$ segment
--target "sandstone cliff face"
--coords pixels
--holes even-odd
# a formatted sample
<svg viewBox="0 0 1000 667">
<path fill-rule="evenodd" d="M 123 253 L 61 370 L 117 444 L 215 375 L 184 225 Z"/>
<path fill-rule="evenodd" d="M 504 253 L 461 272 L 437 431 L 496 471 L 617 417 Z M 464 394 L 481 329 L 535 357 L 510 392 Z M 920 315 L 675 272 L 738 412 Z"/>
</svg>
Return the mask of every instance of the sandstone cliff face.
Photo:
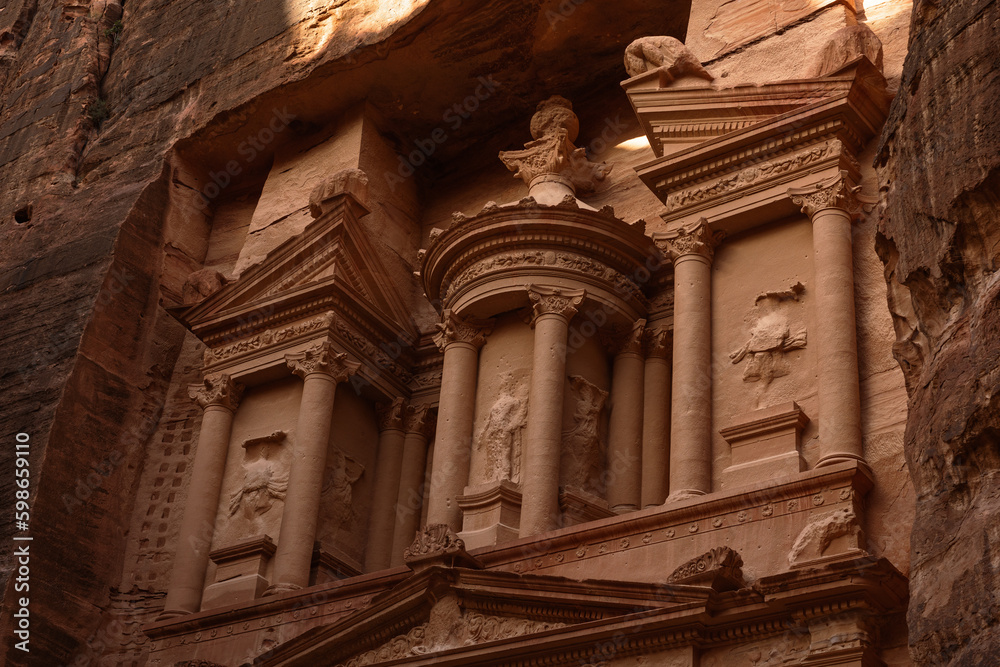
<svg viewBox="0 0 1000 667">
<path fill-rule="evenodd" d="M 876 160 L 884 202 L 877 243 L 885 268 L 897 336 L 895 353 L 908 379 L 909 411 L 905 440 L 906 456 L 918 499 L 912 537 L 911 602 L 909 612 L 911 655 L 919 665 L 986 665 L 1000 661 L 1000 497 L 1000 399 L 1000 323 L 998 265 L 1000 258 L 1000 63 L 1000 3 L 985 0 L 950 3 L 922 0 L 914 3 L 911 39 L 901 84 Z"/>
</svg>

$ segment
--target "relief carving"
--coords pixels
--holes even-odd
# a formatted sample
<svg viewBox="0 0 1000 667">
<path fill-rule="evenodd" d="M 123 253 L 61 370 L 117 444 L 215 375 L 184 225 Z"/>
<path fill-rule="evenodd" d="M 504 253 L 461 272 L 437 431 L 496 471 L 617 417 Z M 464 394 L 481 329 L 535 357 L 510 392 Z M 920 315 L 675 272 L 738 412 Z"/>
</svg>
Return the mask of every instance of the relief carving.
<svg viewBox="0 0 1000 667">
<path fill-rule="evenodd" d="M 331 311 L 302 323 L 289 326 L 274 330 L 269 329 L 251 337 L 223 347 L 212 349 L 206 349 L 204 355 L 204 362 L 206 366 L 236 356 L 264 348 L 272 344 L 293 338 L 303 334 L 329 327 L 336 316 Z"/>
<path fill-rule="evenodd" d="M 535 285 L 525 285 L 533 310 L 534 318 L 544 314 L 559 314 L 568 320 L 572 319 L 586 294 L 585 290 L 571 290 Z"/>
<path fill-rule="evenodd" d="M 293 373 L 305 379 L 309 374 L 318 373 L 328 375 L 338 382 L 342 382 L 359 370 L 361 364 L 347 359 L 347 354 L 343 352 L 337 352 L 332 344 L 328 341 L 320 341 L 301 352 L 285 355 L 286 364 Z"/>
<path fill-rule="evenodd" d="M 235 412 L 246 388 L 242 385 L 237 383 L 227 374 L 218 373 L 206 375 L 201 384 L 195 384 L 189 385 L 189 397 L 204 409 L 212 405 L 221 406 Z"/>
<path fill-rule="evenodd" d="M 707 585 L 720 590 L 727 590 L 741 587 L 744 581 L 741 569 L 743 564 L 741 556 L 735 551 L 727 547 L 717 547 L 704 554 L 685 563 L 676 569 L 667 579 L 667 584 Z"/>
<path fill-rule="evenodd" d="M 276 500 L 284 500 L 288 483 L 288 474 L 284 464 L 272 457 L 272 450 L 276 449 L 285 441 L 286 433 L 282 431 L 277 431 L 267 436 L 245 440 L 242 446 L 245 451 L 243 485 L 231 494 L 228 515 L 232 518 L 242 508 L 244 517 L 249 521 L 269 511 Z"/>
<path fill-rule="evenodd" d="M 631 328 L 617 327 L 613 328 L 609 331 L 601 331 L 602 343 L 609 352 L 614 355 L 627 354 L 635 354 L 642 355 L 646 329 L 646 319 L 638 319 Z"/>
<path fill-rule="evenodd" d="M 563 447 L 561 465 L 564 487 L 575 488 L 597 495 L 601 495 L 600 481 L 604 466 L 605 446 L 601 438 L 600 428 L 601 422 L 600 418 L 609 394 L 582 376 L 575 375 L 570 377 L 570 387 L 576 399 L 573 417 L 573 426 L 567 431 L 563 432 Z"/>
<path fill-rule="evenodd" d="M 433 340 L 440 350 L 444 351 L 449 344 L 456 342 L 463 342 L 471 344 L 478 348 L 485 344 L 486 338 L 493 329 L 493 320 L 477 320 L 469 318 L 461 318 L 454 314 L 449 308 L 443 312 L 441 323 L 436 324 L 438 331 Z"/>
<path fill-rule="evenodd" d="M 404 420 L 404 429 L 406 433 L 420 433 L 425 437 L 430 438 L 433 433 L 436 423 L 436 411 L 430 406 L 425 404 L 414 406 L 409 404 L 406 408 Z"/>
<path fill-rule="evenodd" d="M 672 354 L 673 338 L 672 331 L 664 327 L 658 327 L 654 328 L 647 328 L 644 333 L 644 351 L 647 358 L 670 358 Z"/>
<path fill-rule="evenodd" d="M 670 36 L 647 36 L 635 40 L 626 48 L 624 60 L 625 68 L 631 78 L 651 70 L 662 69 L 674 80 L 687 76 L 695 76 L 711 82 L 714 78 L 682 41 Z"/>
<path fill-rule="evenodd" d="M 612 168 L 604 163 L 591 163 L 586 156 L 586 149 L 577 147 L 572 143 L 579 133 L 579 122 L 572 110 L 572 104 L 562 96 L 555 95 L 540 103 L 531 121 L 531 133 L 534 140 L 525 144 L 525 149 L 518 151 L 501 151 L 499 157 L 506 167 L 529 186 L 536 177 L 548 174 L 557 175 L 570 182 L 576 191 L 582 193 L 594 192 L 599 182 L 605 179 Z"/>
<path fill-rule="evenodd" d="M 753 308 L 745 319 L 750 325 L 750 336 L 746 343 L 729 355 L 733 365 L 747 360 L 743 375 L 743 382 L 760 382 L 766 387 L 773 379 L 789 374 L 790 368 L 785 352 L 806 347 L 807 334 L 804 325 L 792 322 L 796 315 L 794 304 L 799 302 L 805 289 L 800 282 L 785 291 L 764 293 L 758 296 Z"/>
<path fill-rule="evenodd" d="M 700 219 L 695 224 L 658 235 L 654 240 L 658 248 L 672 261 L 676 262 L 679 258 L 690 255 L 700 256 L 712 261 L 714 257 L 714 250 L 724 237 L 724 233 L 712 231 L 705 219 Z"/>
<path fill-rule="evenodd" d="M 364 468 L 359 462 L 335 446 L 329 453 L 321 496 L 326 516 L 330 519 L 333 533 L 340 528 L 347 526 L 354 515 L 353 504 L 353 487 L 363 474 Z"/>
<path fill-rule="evenodd" d="M 825 208 L 837 208 L 847 211 L 853 218 L 862 212 L 862 202 L 858 196 L 862 186 L 851 186 L 848 181 L 846 171 L 842 170 L 838 175 L 815 184 L 806 188 L 791 188 L 787 190 L 787 194 L 795 205 L 800 207 L 802 212 L 811 218 L 819 211 Z"/>
<path fill-rule="evenodd" d="M 396 397 L 391 404 L 379 404 L 377 407 L 377 414 L 379 432 L 389 429 L 403 430 L 404 415 L 406 406 L 406 401 L 401 397 Z"/>
<path fill-rule="evenodd" d="M 519 482 L 520 476 L 522 437 L 527 418 L 528 384 L 522 381 L 518 381 L 509 373 L 504 373 L 497 391 L 497 398 L 490 409 L 485 423 L 479 434 L 477 448 L 485 451 L 486 470 L 484 482 L 491 483 L 506 479 L 515 483 Z"/>
<path fill-rule="evenodd" d="M 814 518 L 799 534 L 788 556 L 789 565 L 794 566 L 804 561 L 820 558 L 838 537 L 848 536 L 852 538 L 852 547 L 860 549 L 860 544 L 863 538 L 859 522 L 852 508 L 843 508 L 831 513 Z"/>
<path fill-rule="evenodd" d="M 414 541 L 404 552 L 403 561 L 411 570 L 418 571 L 427 567 L 440 564 L 451 567 L 458 566 L 478 569 L 482 566 L 478 561 L 467 553 L 464 541 L 457 536 L 447 524 L 433 524 L 422 527 L 417 533 Z"/>
</svg>

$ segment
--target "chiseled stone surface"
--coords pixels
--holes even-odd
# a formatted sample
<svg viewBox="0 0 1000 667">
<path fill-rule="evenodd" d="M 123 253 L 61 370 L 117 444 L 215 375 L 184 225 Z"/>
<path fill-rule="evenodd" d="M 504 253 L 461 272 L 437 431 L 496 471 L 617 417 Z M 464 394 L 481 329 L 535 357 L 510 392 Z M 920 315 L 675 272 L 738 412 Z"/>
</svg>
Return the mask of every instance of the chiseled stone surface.
<svg viewBox="0 0 1000 667">
<path fill-rule="evenodd" d="M 995 592 L 1000 584 L 998 514 L 1000 502 L 996 424 L 1000 418 L 997 369 L 1000 365 L 1000 311 L 996 308 L 999 284 L 996 279 L 1000 222 L 996 206 L 1000 192 L 1000 126 L 997 41 L 1000 37 L 1000 3 L 987 1 L 948 3 L 917 1 L 914 8 L 912 32 L 901 87 L 886 127 L 876 162 L 885 196 L 877 243 L 885 268 L 897 337 L 894 350 L 906 377 L 910 397 L 904 449 L 916 492 L 916 516 L 912 540 L 911 601 L 908 615 L 912 656 L 918 665 L 988 665 L 1000 659 L 1000 610 Z"/>
</svg>

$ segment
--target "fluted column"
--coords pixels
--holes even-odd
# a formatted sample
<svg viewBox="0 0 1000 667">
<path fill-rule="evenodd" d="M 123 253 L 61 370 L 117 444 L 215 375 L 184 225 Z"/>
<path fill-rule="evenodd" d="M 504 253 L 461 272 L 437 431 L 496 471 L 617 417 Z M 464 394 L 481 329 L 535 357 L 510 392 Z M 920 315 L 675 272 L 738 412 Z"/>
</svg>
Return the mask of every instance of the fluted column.
<svg viewBox="0 0 1000 667">
<path fill-rule="evenodd" d="M 711 422 L 712 415 L 711 322 L 711 267 L 715 247 L 721 238 L 703 220 L 691 228 L 677 230 L 657 240 L 657 245 L 673 260 L 675 288 L 674 310 L 673 373 L 669 475 L 671 501 L 710 492 L 712 481 Z"/>
<path fill-rule="evenodd" d="M 849 188 L 845 171 L 810 188 L 788 189 L 788 195 L 812 221 L 813 229 L 815 284 L 815 309 L 820 323 L 814 337 L 818 352 L 818 385 L 820 457 L 817 467 L 852 460 L 863 460 L 859 379 L 857 352 L 852 244 L 852 211 L 857 205 L 854 195 L 858 188 Z"/>
<path fill-rule="evenodd" d="M 396 514 L 395 510 L 403 461 L 403 453 L 405 434 L 403 423 L 405 404 L 404 398 L 397 398 L 389 406 L 379 406 L 378 414 L 380 434 L 376 462 L 373 494 L 367 545 L 365 555 L 365 570 L 370 573 L 390 566 Z"/>
<path fill-rule="evenodd" d="M 412 543 L 419 528 L 423 493 L 423 486 L 429 437 L 434 428 L 435 423 L 434 414 L 428 405 L 407 406 L 405 418 L 405 438 L 403 446 L 402 467 L 395 511 L 395 527 L 391 552 L 390 566 L 395 567 L 403 564 L 403 553 Z"/>
<path fill-rule="evenodd" d="M 336 353 L 329 341 L 322 341 L 302 352 L 286 355 L 285 359 L 288 366 L 295 374 L 303 378 L 303 386 L 287 490 L 277 548 L 274 559 L 274 583 L 265 594 L 274 594 L 307 586 L 316 536 L 321 493 L 332 424 L 332 416 L 336 386 L 358 370 L 361 365 L 348 360 L 345 353 Z"/>
<path fill-rule="evenodd" d="M 168 594 L 159 620 L 197 612 L 200 606 L 231 434 L 233 417 L 245 388 L 224 374 L 205 376 L 203 383 L 189 387 L 189 394 L 204 410 L 197 448 L 195 452 L 187 500 L 179 534 Z"/>
<path fill-rule="evenodd" d="M 638 320 L 627 334 L 612 337 L 611 343 L 614 354 L 610 400 L 609 433 L 607 457 L 607 501 L 612 512 L 621 513 L 638 510 L 641 501 L 642 469 L 642 451 L 644 392 L 644 362 L 642 354 L 642 341 L 646 320 Z"/>
<path fill-rule="evenodd" d="M 438 413 L 438 428 L 431 474 L 427 521 L 428 525 L 446 524 L 454 531 L 461 531 L 462 517 L 456 498 L 462 494 L 468 481 L 478 370 L 479 349 L 485 344 L 486 336 L 492 328 L 492 323 L 458 318 L 446 310 L 435 341 L 444 354 L 441 388 Z"/>
<path fill-rule="evenodd" d="M 671 372 L 670 355 L 672 340 L 671 332 L 662 327 L 646 330 L 642 433 L 642 482 L 641 503 L 643 508 L 661 504 L 665 501 L 668 491 L 670 418 L 671 402 Z"/>
<path fill-rule="evenodd" d="M 533 307 L 534 340 L 533 347 L 533 363 L 529 393 L 521 478 L 522 500 L 519 535 L 525 537 L 558 528 L 560 515 L 558 496 L 561 451 L 563 406 L 566 377 L 566 359 L 569 322 L 575 314 L 585 295 L 584 290 L 564 290 L 530 284 L 527 288 Z"/>
</svg>

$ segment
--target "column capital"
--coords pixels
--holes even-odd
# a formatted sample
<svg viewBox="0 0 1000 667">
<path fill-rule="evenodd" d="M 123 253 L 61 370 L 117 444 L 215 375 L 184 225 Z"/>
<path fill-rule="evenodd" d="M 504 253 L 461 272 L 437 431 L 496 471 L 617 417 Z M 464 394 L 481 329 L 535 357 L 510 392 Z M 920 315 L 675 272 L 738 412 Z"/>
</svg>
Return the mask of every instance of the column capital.
<svg viewBox="0 0 1000 667">
<path fill-rule="evenodd" d="M 673 337 L 673 332 L 665 327 L 656 327 L 654 328 L 646 328 L 644 338 L 645 353 L 647 358 L 654 358 L 669 359 L 672 353 Z"/>
<path fill-rule="evenodd" d="M 676 263 L 678 259 L 687 256 L 698 256 L 707 259 L 710 263 L 714 257 L 714 250 L 721 242 L 725 236 L 724 232 L 717 232 L 712 230 L 708 222 L 703 218 L 692 225 L 654 236 L 654 244 L 672 261 Z"/>
<path fill-rule="evenodd" d="M 560 315 L 568 321 L 572 319 L 586 294 L 584 289 L 571 290 L 531 284 L 525 286 L 533 308 L 533 319 L 537 319 L 542 314 L 555 314 Z"/>
<path fill-rule="evenodd" d="M 285 355 L 286 364 L 293 373 L 304 379 L 310 374 L 321 374 L 329 376 L 337 383 L 346 381 L 349 376 L 357 372 L 360 368 L 360 363 L 348 360 L 346 352 L 337 352 L 329 340 L 324 340 L 316 343 L 303 351 Z"/>
<path fill-rule="evenodd" d="M 862 209 L 862 204 L 858 196 L 862 186 L 851 186 L 845 170 L 841 170 L 837 175 L 803 188 L 789 188 L 786 192 L 796 206 L 800 207 L 802 212 L 811 218 L 819 211 L 826 208 L 837 208 L 848 212 L 852 218 L 860 214 Z"/>
<path fill-rule="evenodd" d="M 201 383 L 189 385 L 189 397 L 204 409 L 214 404 L 235 412 L 242 397 L 245 389 L 244 385 L 235 382 L 228 374 L 217 373 L 206 375 Z"/>
<path fill-rule="evenodd" d="M 639 319 L 629 328 L 620 327 L 601 332 L 602 342 L 608 351 L 614 355 L 629 354 L 636 354 L 641 356 L 643 352 L 643 340 L 645 333 L 646 319 Z"/>
<path fill-rule="evenodd" d="M 406 433 L 419 433 L 425 437 L 429 438 L 434 429 L 436 422 L 436 413 L 429 404 L 423 404 L 415 406 L 411 405 L 406 407 L 404 422 Z"/>
<path fill-rule="evenodd" d="M 397 397 L 389 404 L 380 403 L 376 406 L 376 410 L 379 432 L 390 429 L 403 430 L 404 414 L 406 407 L 406 401 L 401 397 Z"/>
<path fill-rule="evenodd" d="M 481 320 L 473 318 L 460 318 L 448 308 L 443 313 L 441 323 L 436 324 L 438 331 L 433 340 L 440 350 L 444 351 L 446 347 L 452 343 L 459 342 L 469 343 L 478 349 L 484 345 L 487 337 L 494 327 L 494 320 Z"/>
</svg>

